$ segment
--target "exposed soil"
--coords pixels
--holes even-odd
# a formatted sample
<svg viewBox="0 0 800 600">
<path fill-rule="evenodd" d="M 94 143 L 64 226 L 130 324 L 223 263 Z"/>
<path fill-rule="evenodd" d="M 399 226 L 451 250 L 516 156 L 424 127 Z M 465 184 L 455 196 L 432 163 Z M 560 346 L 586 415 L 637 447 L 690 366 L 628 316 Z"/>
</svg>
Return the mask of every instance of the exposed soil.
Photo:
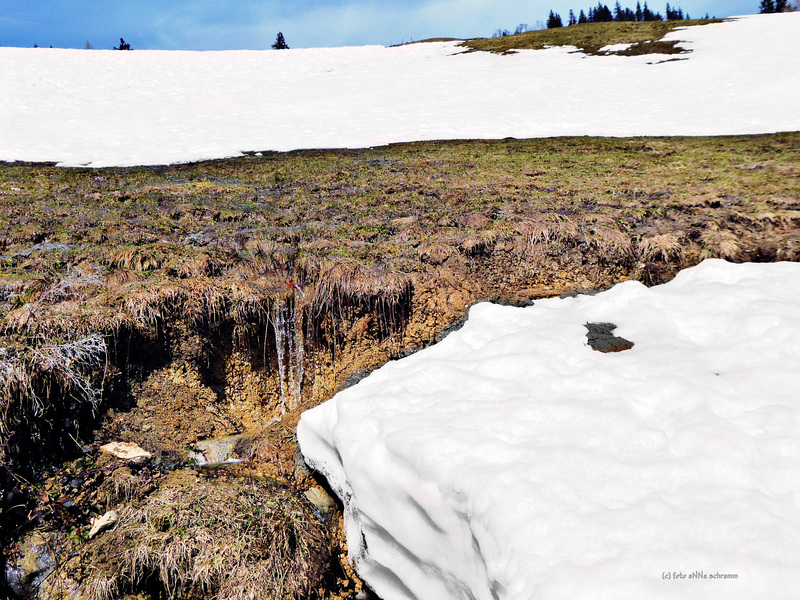
<svg viewBox="0 0 800 600">
<path fill-rule="evenodd" d="M 303 409 L 318 404 L 381 365 L 432 343 L 463 321 L 470 305 L 483 299 L 524 306 L 538 298 L 601 290 L 631 278 L 655 285 L 708 256 L 743 262 L 800 259 L 800 134 L 726 138 L 516 140 L 410 144 L 356 151 L 303 152 L 146 169 L 61 170 L 39 165 L 0 165 L 0 253 L 0 389 L 0 469 L 3 557 L 12 576 L 2 584 L 37 598 L 245 598 L 273 587 L 267 572 L 291 572 L 292 585 L 274 593 L 305 598 L 348 598 L 363 590 L 346 563 L 338 519 L 311 502 L 305 492 L 325 486 L 298 461 L 294 429 Z M 240 463 L 198 466 L 189 455 L 200 440 L 244 433 L 233 450 Z M 154 455 L 140 464 L 127 464 L 98 450 L 107 441 L 134 442 Z M 86 538 L 92 518 L 114 509 L 120 521 L 90 541 Z M 226 548 L 247 543 L 247 565 L 238 563 Z M 222 566 L 209 564 L 206 548 L 218 548 Z"/>
</svg>

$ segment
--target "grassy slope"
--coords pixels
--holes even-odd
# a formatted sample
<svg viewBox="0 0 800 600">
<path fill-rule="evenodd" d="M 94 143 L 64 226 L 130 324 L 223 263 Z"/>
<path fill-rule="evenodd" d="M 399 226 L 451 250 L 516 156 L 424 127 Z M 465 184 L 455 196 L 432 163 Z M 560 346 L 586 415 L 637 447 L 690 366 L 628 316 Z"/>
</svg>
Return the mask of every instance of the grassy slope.
<svg viewBox="0 0 800 600">
<path fill-rule="evenodd" d="M 403 293 L 403 277 L 432 272 L 438 264 L 456 261 L 458 276 L 489 266 L 523 271 L 506 275 L 506 287 L 521 279 L 537 251 L 551 257 L 551 268 L 536 275 L 542 284 L 570 255 L 574 267 L 594 263 L 623 265 L 631 277 L 649 278 L 642 270 L 658 256 L 676 265 L 689 264 L 709 255 L 738 260 L 797 259 L 799 134 L 745 137 L 630 139 L 573 138 L 404 144 L 367 150 L 302 152 L 156 168 L 69 170 L 26 165 L 0 167 L 0 287 L 0 314 L 5 335 L 55 335 L 57 331 L 91 333 L 151 318 L 161 291 L 201 311 L 225 299 L 284 294 L 292 279 L 330 298 L 342 278 L 348 278 L 349 293 Z"/>
<path fill-rule="evenodd" d="M 260 256 L 270 255 L 272 270 L 291 270 L 300 260 L 380 266 L 384 271 L 411 273 L 425 270 L 426 251 L 434 247 L 445 253 L 464 254 L 466 245 L 483 243 L 488 254 L 498 242 L 517 242 L 538 223 L 569 221 L 583 237 L 587 251 L 606 234 L 624 236 L 633 244 L 655 234 L 674 231 L 704 254 L 753 259 L 753 236 L 766 239 L 776 233 L 789 234 L 797 225 L 800 135 L 701 138 L 625 139 L 571 138 L 405 144 L 367 150 L 302 152 L 156 168 L 70 170 L 24 165 L 0 166 L 0 271 L 0 319 L 36 302 L 39 313 L 69 300 L 95 298 L 97 305 L 112 306 L 132 287 L 166 283 L 185 284 L 198 277 L 234 277 Z M 707 234 L 719 230 L 732 232 L 734 245 L 721 252 Z M 782 257 L 794 256 L 788 237 L 777 245 Z M 76 278 L 70 289 L 53 291 L 53 286 L 67 279 Z M 64 307 L 77 312 L 88 309 L 71 304 Z"/>
<path fill-rule="evenodd" d="M 550 46 L 574 46 L 584 53 L 595 54 L 603 47 L 615 44 L 632 44 L 631 49 L 619 53 L 624 55 L 658 53 L 667 54 L 684 52 L 673 42 L 658 42 L 668 33 L 676 28 L 722 22 L 720 18 L 705 20 L 634 22 L 617 22 L 584 24 L 567 27 L 534 31 L 494 38 L 469 40 L 462 44 L 470 49 L 500 53 L 525 49 L 540 49 Z"/>
</svg>

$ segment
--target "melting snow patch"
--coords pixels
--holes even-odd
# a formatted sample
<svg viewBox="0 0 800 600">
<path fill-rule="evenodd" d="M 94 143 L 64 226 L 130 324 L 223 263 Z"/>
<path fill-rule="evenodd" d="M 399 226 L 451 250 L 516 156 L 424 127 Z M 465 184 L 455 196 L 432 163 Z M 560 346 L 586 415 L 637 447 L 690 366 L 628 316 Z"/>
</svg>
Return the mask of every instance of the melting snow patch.
<svg viewBox="0 0 800 600">
<path fill-rule="evenodd" d="M 626 50 L 631 47 L 632 44 L 626 43 L 619 43 L 621 44 L 616 44 L 608 45 L 603 47 L 598 51 L 601 53 L 614 53 Z"/>
<path fill-rule="evenodd" d="M 527 309 L 481 304 L 472 308 L 466 325 L 435 346 L 387 365 L 302 417 L 297 435 L 307 462 L 324 474 L 345 504 L 349 556 L 365 579 L 384 600 L 407 599 L 713 599 L 794 598 L 800 586 L 800 301 L 800 263 L 734 265 L 714 259 L 680 273 L 672 282 L 651 289 L 632 281 L 595 296 L 542 300 Z M 614 333 L 636 342 L 628 351 L 608 354 L 593 351 L 586 342 L 586 323 L 616 323 Z"/>
</svg>

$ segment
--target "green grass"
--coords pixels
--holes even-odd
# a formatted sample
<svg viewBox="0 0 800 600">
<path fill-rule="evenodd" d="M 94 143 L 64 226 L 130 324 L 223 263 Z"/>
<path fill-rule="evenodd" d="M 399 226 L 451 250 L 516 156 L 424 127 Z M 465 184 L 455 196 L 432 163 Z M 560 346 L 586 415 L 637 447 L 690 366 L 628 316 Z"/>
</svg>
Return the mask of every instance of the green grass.
<svg viewBox="0 0 800 600">
<path fill-rule="evenodd" d="M 533 31 L 495 38 L 477 39 L 465 41 L 462 45 L 473 51 L 487 51 L 497 53 L 504 53 L 526 49 L 542 49 L 549 46 L 573 46 L 588 54 L 598 54 L 602 47 L 617 44 L 632 44 L 630 49 L 617 53 L 624 55 L 647 54 L 672 54 L 684 52 L 676 42 L 660 42 L 665 35 L 676 28 L 722 22 L 722 19 L 704 19 L 702 20 L 675 21 L 629 22 L 588 23 L 567 27 Z"/>
</svg>

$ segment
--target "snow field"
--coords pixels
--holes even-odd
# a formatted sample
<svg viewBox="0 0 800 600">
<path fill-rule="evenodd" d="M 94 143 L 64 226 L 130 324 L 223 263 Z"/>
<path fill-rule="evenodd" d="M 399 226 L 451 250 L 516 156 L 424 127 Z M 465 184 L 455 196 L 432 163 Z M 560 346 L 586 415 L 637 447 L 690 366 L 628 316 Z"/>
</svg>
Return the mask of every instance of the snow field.
<svg viewBox="0 0 800 600">
<path fill-rule="evenodd" d="M 631 281 L 596 296 L 546 300 L 524 309 L 483 304 L 473 307 L 464 327 L 433 347 L 389 364 L 302 417 L 297 437 L 307 461 L 325 475 L 344 501 L 351 558 L 359 572 L 383 599 L 632 599 L 793 598 L 800 583 L 800 293 L 800 264 L 735 265 L 712 259 L 681 273 L 672 282 L 651 289 Z M 585 322 L 612 322 L 619 326 L 614 333 L 635 342 L 633 349 L 612 355 L 592 351 L 586 344 Z M 696 571 L 707 578 L 687 578 Z"/>
<path fill-rule="evenodd" d="M 611 136 L 748 134 L 800 130 L 800 115 L 792 104 L 800 89 L 800 13 L 755 16 L 672 32 L 667 38 L 685 40 L 682 46 L 693 51 L 686 55 L 589 56 L 561 47 L 502 56 L 479 52 L 466 54 L 453 43 L 429 43 L 395 47 L 362 47 L 273 51 L 185 52 L 135 50 L 131 52 L 0 48 L 0 160 L 55 161 L 65 166 L 123 166 L 180 162 L 235 156 L 247 151 L 361 147 L 416 140 L 591 135 Z"/>
</svg>

